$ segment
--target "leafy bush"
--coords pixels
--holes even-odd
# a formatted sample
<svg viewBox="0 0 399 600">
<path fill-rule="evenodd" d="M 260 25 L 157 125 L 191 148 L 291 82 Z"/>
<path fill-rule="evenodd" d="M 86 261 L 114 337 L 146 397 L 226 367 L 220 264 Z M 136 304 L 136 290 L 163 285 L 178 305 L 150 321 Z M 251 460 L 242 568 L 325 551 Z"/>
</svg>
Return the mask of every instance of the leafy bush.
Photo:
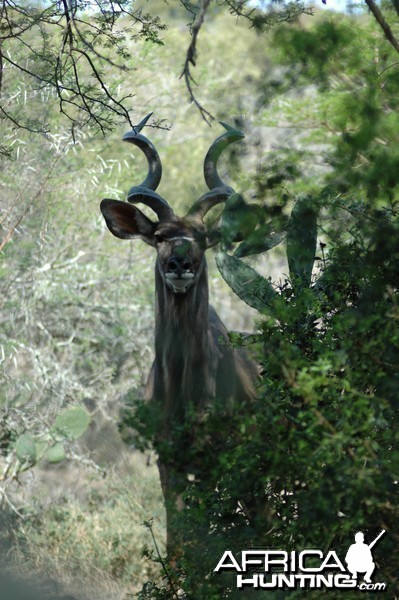
<svg viewBox="0 0 399 600">
<path fill-rule="evenodd" d="M 299 113 L 304 99 L 293 95 L 286 105 L 286 113 L 305 123 L 311 117 L 315 132 L 301 163 L 293 159 L 291 166 L 272 173 L 268 165 L 258 171 L 258 197 L 276 195 L 272 207 L 257 209 L 236 195 L 227 203 L 223 218 L 225 248 L 217 258 L 220 272 L 238 296 L 259 311 L 258 332 L 251 337 L 262 368 L 258 400 L 254 406 L 238 406 L 227 416 L 224 407 L 216 405 L 191 449 L 180 447 L 176 453 L 185 454 L 190 470 L 185 495 L 186 509 L 179 517 L 185 543 L 181 564 L 181 584 L 190 599 L 246 597 L 245 592 L 235 590 L 234 578 L 212 572 L 225 549 L 238 553 L 249 548 L 276 548 L 288 551 L 308 548 L 335 549 L 343 559 L 356 531 L 363 530 L 370 541 L 383 529 L 388 533 L 375 550 L 379 581 L 385 581 L 392 596 L 397 593 L 397 571 L 398 469 L 399 459 L 396 429 L 398 414 L 398 370 L 399 348 L 397 275 L 399 271 L 398 210 L 399 171 L 397 167 L 397 96 L 393 80 L 392 89 L 381 89 L 380 76 L 387 69 L 396 70 L 395 56 L 376 33 L 376 26 L 368 20 L 360 21 L 356 30 L 344 18 L 340 25 L 321 19 L 311 28 L 285 28 L 275 37 L 276 45 L 290 61 L 285 81 L 317 86 L 311 113 Z M 278 284 L 261 275 L 243 259 L 254 252 L 269 252 L 275 243 L 285 245 L 289 272 Z M 319 152 L 321 140 L 324 168 L 317 183 L 307 161 Z M 141 598 L 176 597 L 173 588 L 169 592 L 143 589 Z M 238 231 L 246 231 L 244 242 L 231 255 L 231 245 Z M 381 44 L 381 65 L 369 60 L 374 43 Z M 275 212 L 284 215 L 291 204 L 290 217 L 275 219 Z M 303 590 L 289 590 L 292 597 L 302 598 Z M 280 598 L 282 592 L 267 590 L 268 597 Z M 347 598 L 355 598 L 359 592 L 344 591 Z M 338 591 L 328 591 L 331 598 L 343 597 Z M 319 598 L 320 592 L 306 590 L 310 597 Z M 327 102 L 329 110 L 327 122 L 324 113 Z M 366 52 L 358 52 L 360 40 Z M 266 111 L 277 111 L 272 104 Z"/>
</svg>

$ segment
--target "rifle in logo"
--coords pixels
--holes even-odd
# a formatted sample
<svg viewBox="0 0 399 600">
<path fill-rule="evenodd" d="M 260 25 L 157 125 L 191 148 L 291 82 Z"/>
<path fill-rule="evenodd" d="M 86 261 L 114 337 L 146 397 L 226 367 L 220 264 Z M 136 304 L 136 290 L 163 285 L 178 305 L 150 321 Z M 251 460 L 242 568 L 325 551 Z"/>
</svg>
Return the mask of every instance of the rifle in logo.
<svg viewBox="0 0 399 600">
<path fill-rule="evenodd" d="M 351 573 L 353 578 L 356 579 L 358 573 L 365 573 L 364 580 L 367 583 L 371 583 L 371 576 L 374 571 L 375 567 L 371 550 L 384 534 L 386 530 L 382 530 L 378 536 L 369 544 L 364 544 L 364 534 L 361 532 L 356 533 L 355 538 L 355 543 L 350 546 L 347 552 L 345 559 L 348 565 L 348 569 Z"/>
</svg>

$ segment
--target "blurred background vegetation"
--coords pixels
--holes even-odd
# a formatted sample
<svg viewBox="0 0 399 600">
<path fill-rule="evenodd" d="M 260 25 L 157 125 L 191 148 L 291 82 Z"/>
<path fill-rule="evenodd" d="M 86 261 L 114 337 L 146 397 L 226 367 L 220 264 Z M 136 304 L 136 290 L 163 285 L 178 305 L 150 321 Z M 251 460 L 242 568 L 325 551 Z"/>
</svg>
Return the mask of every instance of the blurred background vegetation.
<svg viewBox="0 0 399 600">
<path fill-rule="evenodd" d="M 398 531 L 397 360 L 399 351 L 397 281 L 399 255 L 397 214 L 399 125 L 398 110 L 399 73 L 395 37 L 399 27 L 395 3 L 383 5 L 383 23 L 388 24 L 392 40 L 368 1 L 372 15 L 360 7 L 345 15 L 293 4 L 258 12 L 240 2 L 211 2 L 197 42 L 197 65 L 191 68 L 196 99 L 211 115 L 246 131 L 246 140 L 219 170 L 260 212 L 239 252 L 230 245 L 236 213 L 227 207 L 224 219 L 225 248 L 217 260 L 226 282 L 222 281 L 210 253 L 211 300 L 228 328 L 254 332 L 253 347 L 262 369 L 258 403 L 247 415 L 235 414 L 227 425 L 216 415 L 209 420 L 210 431 L 224 431 L 229 445 L 203 456 L 202 470 L 186 490 L 189 509 L 182 518 L 197 544 L 184 562 L 186 595 L 193 599 L 235 597 L 231 582 L 208 576 L 226 547 L 239 551 L 249 545 L 295 549 L 314 547 L 345 552 L 357 530 L 364 530 L 370 540 L 383 528 L 388 532 L 378 548 L 378 581 L 385 581 L 396 598 Z M 152 1 L 122 5 L 118 32 L 123 51 L 102 39 L 96 58 L 117 112 L 85 112 L 61 103 L 59 93 L 82 104 L 99 88 L 87 61 L 79 73 L 83 88 L 72 90 L 74 63 L 65 63 L 64 90 L 46 74 L 46 65 L 68 41 L 68 26 L 53 34 L 50 14 L 42 39 L 28 26 L 22 44 L 17 35 L 3 41 L 1 180 L 0 442 L 2 563 L 11 562 L 25 578 L 37 572 L 55 598 L 64 588 L 77 597 L 122 598 L 141 593 L 141 598 L 175 597 L 165 589 L 153 539 L 164 553 L 164 514 L 154 452 L 136 450 L 151 443 L 137 436 L 125 407 L 140 398 L 151 363 L 154 315 L 153 251 L 140 242 L 122 243 L 108 234 L 97 207 L 103 197 L 123 199 L 129 188 L 142 180 L 147 166 L 139 150 L 119 142 L 123 133 L 153 110 L 155 127 L 145 130 L 161 154 L 164 172 L 159 191 L 181 215 L 205 189 L 201 168 L 208 146 L 221 131 L 216 123 L 209 129 L 189 95 L 182 74 L 196 3 Z M 20 13 L 2 12 L 2 31 L 22 32 L 28 16 L 44 8 L 33 4 Z M 249 490 L 263 508 L 251 522 L 235 508 Z M 132 21 L 134 29 L 123 37 L 122 27 Z M 85 18 L 93 24 L 93 7 L 88 5 Z M 109 33 L 105 9 L 102 36 Z M 243 287 L 249 273 L 256 284 Z M 37 67 L 41 80 L 31 78 Z"/>
</svg>

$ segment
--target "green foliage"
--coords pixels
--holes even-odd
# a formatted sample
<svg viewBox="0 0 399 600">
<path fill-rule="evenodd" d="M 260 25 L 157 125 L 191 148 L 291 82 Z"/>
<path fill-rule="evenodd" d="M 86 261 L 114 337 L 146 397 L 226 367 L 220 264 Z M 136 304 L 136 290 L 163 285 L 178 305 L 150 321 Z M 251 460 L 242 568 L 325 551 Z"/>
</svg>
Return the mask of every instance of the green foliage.
<svg viewBox="0 0 399 600">
<path fill-rule="evenodd" d="M 281 53 L 283 64 L 287 64 L 292 73 L 296 70 L 297 77 L 299 70 L 301 83 L 311 81 L 323 88 L 327 85 L 332 72 L 339 73 L 339 67 L 344 64 L 346 73 L 348 68 L 352 69 L 359 66 L 359 56 L 353 54 L 353 24 L 339 18 L 320 19 L 317 27 L 307 28 L 292 28 L 285 26 L 278 29 L 274 34 L 274 40 Z"/>
<path fill-rule="evenodd" d="M 182 586 L 190 598 L 235 598 L 234 581 L 211 572 L 227 547 L 238 554 L 245 549 L 257 547 L 291 550 L 309 548 L 334 549 L 343 560 L 356 531 L 363 530 L 370 541 L 384 528 L 388 533 L 375 552 L 378 568 L 378 581 L 385 581 L 393 594 L 396 587 L 396 561 L 394 549 L 398 541 L 396 526 L 398 515 L 397 471 L 399 460 L 396 437 L 399 342 L 397 322 L 399 303 L 392 281 L 399 268 L 398 235 L 399 222 L 396 215 L 373 217 L 373 210 L 366 205 L 354 215 L 347 210 L 325 202 L 324 210 L 335 216 L 343 210 L 346 227 L 338 232 L 339 238 L 326 244 L 329 252 L 321 268 L 321 275 L 307 284 L 310 265 L 293 272 L 296 284 L 287 278 L 274 293 L 273 311 L 262 303 L 261 312 L 270 316 L 261 321 L 256 340 L 261 346 L 262 379 L 259 384 L 259 398 L 254 406 L 236 406 L 226 420 L 224 407 L 216 405 L 205 421 L 186 455 L 191 476 L 184 493 L 187 509 L 178 516 L 185 542 L 181 568 L 184 573 Z M 245 300 L 250 293 L 245 288 L 249 272 L 236 257 L 223 255 L 221 272 Z M 302 267 L 315 244 L 314 213 L 308 218 L 303 198 L 293 210 L 295 228 L 311 243 L 303 245 Z M 301 598 L 303 591 L 290 591 L 293 597 Z M 340 598 L 340 592 L 330 591 L 331 598 Z M 346 590 L 349 599 L 358 595 Z M 317 599 L 319 591 L 307 594 Z M 333 221 L 330 230 L 337 232 Z M 386 248 L 380 245 L 384 237 Z"/>
</svg>

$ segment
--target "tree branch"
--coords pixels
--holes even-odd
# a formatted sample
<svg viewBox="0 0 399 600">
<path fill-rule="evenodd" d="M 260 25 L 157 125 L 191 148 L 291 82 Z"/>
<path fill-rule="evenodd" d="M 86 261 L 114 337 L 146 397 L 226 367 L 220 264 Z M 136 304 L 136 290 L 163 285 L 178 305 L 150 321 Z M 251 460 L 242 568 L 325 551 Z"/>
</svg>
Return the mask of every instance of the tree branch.
<svg viewBox="0 0 399 600">
<path fill-rule="evenodd" d="M 301 14 L 313 15 L 313 7 L 307 7 L 300 1 L 287 3 L 286 7 L 279 10 L 264 10 L 251 6 L 248 9 L 249 0 L 223 0 L 223 2 L 229 9 L 229 13 L 239 18 L 244 18 L 249 21 L 254 29 L 260 31 L 265 31 L 276 25 L 282 23 L 295 21 Z"/>
<path fill-rule="evenodd" d="M 128 112 L 125 107 L 110 94 L 93 62 L 88 53 L 81 49 L 73 47 L 71 50 L 79 53 L 85 57 L 91 69 L 94 76 L 97 80 L 101 88 L 110 101 L 114 104 L 119 107 L 120 111 L 113 109 L 112 110 L 121 116 L 125 117 L 131 127 L 134 128 L 134 126 L 131 120 Z"/>
<path fill-rule="evenodd" d="M 197 40 L 199 32 L 204 22 L 205 16 L 210 4 L 210 0 L 202 0 L 201 8 L 192 27 L 192 39 L 189 47 L 187 51 L 186 58 L 181 78 L 184 77 L 187 89 L 189 93 L 190 101 L 194 103 L 198 108 L 203 119 L 210 125 L 214 119 L 213 115 L 202 106 L 194 94 L 192 84 L 197 85 L 191 74 L 190 65 L 196 66 L 197 49 L 196 48 Z"/>
<path fill-rule="evenodd" d="M 91 123 L 103 133 L 111 128 L 116 121 L 126 121 L 132 126 L 129 114 L 131 95 L 119 96 L 112 85 L 106 85 L 102 65 L 111 65 L 127 71 L 126 64 L 130 57 L 128 39 L 135 35 L 159 44 L 163 42 L 158 37 L 159 31 L 165 29 L 159 18 L 144 14 L 142 10 L 132 11 L 125 0 L 94 0 L 95 14 L 85 15 L 83 11 L 86 7 L 84 0 L 51 0 L 45 9 L 38 9 L 35 4 L 26 6 L 19 0 L 0 0 L 0 13 L 3 24 L 0 52 L 0 94 L 2 84 L 4 93 L 7 72 L 10 80 L 15 73 L 4 68 L 10 64 L 28 77 L 27 86 L 47 85 L 58 95 L 60 112 L 71 122 L 71 131 L 78 125 Z M 40 127 L 40 115 L 37 124 L 31 123 L 27 117 L 16 117 L 3 111 L 3 115 L 16 126 L 21 126 L 32 131 L 46 131 Z M 50 40 L 58 45 L 49 52 L 48 44 Z M 120 19 L 129 16 L 119 27 Z M 77 18 L 77 12 L 80 8 L 82 12 Z M 18 47 L 25 49 L 22 53 L 18 51 Z"/>
<path fill-rule="evenodd" d="M 399 54 L 399 45 L 398 41 L 395 37 L 389 25 L 386 21 L 378 6 L 375 4 L 374 0 L 365 0 L 366 3 L 373 15 L 375 19 L 380 26 L 384 33 L 386 38 Z"/>
</svg>

